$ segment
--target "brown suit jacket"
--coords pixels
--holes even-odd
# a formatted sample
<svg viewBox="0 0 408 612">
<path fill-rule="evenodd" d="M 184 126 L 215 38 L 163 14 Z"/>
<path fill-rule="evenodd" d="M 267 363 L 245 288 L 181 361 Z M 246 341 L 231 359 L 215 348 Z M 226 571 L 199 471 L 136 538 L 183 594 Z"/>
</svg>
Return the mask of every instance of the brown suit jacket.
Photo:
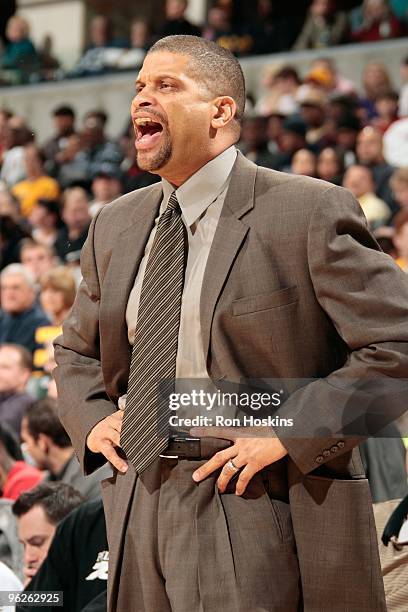
<svg viewBox="0 0 408 612">
<path fill-rule="evenodd" d="M 288 450 L 286 482 L 300 564 L 305 609 L 311 611 L 385 611 L 370 494 L 356 446 L 359 438 L 314 436 L 317 423 L 323 431 L 342 431 L 343 409 L 349 401 L 349 380 L 383 374 L 396 378 L 408 375 L 408 280 L 387 255 L 381 253 L 369 232 L 361 209 L 348 191 L 324 182 L 260 168 L 238 155 L 206 268 L 200 307 L 203 343 L 211 379 L 236 381 L 242 378 L 321 378 L 299 391 L 280 409 L 279 414 L 294 417 L 293 438 L 287 439 L 283 430 L 276 430 Z M 60 415 L 87 473 L 99 466 L 102 459 L 86 450 L 86 436 L 95 424 L 116 409 L 118 397 L 126 392 L 131 353 L 125 320 L 126 303 L 162 196 L 160 183 L 128 194 L 104 208 L 92 223 L 82 258 L 83 279 L 72 313 L 56 343 L 56 376 L 60 398 Z M 113 581 L 134 480 L 118 476 L 103 483 L 110 549 L 110 574 Z"/>
</svg>

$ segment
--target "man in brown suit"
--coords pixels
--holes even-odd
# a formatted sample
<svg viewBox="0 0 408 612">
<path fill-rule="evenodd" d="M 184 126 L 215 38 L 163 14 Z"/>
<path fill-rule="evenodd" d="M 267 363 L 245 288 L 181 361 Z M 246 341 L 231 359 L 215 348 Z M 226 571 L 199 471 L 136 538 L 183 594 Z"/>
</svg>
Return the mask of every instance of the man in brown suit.
<svg viewBox="0 0 408 612">
<path fill-rule="evenodd" d="M 132 110 L 139 166 L 160 175 L 163 182 L 129 194 L 104 207 L 92 223 L 82 258 L 83 279 L 73 311 L 56 343 L 56 376 L 60 399 L 60 416 L 87 474 L 109 459 L 114 475 L 102 482 L 110 555 L 108 607 L 110 611 L 163 612 L 261 612 L 386 611 L 369 490 L 356 446 L 361 438 L 343 433 L 357 409 L 364 415 L 365 404 L 353 402 L 355 383 L 384 375 L 393 382 L 408 374 L 408 286 L 406 277 L 379 248 L 369 232 L 362 210 L 348 191 L 324 182 L 259 168 L 235 152 L 245 100 L 243 75 L 233 55 L 212 43 L 193 37 L 164 38 L 150 49 L 139 75 Z M 178 341 L 175 368 L 176 378 L 205 378 L 211 383 L 260 379 L 316 379 L 298 390 L 279 408 L 278 415 L 294 420 L 289 435 L 282 425 L 267 437 L 224 428 L 195 429 L 182 442 L 155 435 L 145 396 L 134 402 L 135 393 L 145 392 L 147 376 L 170 360 L 165 348 L 175 341 L 171 321 L 177 321 Z M 185 228 L 176 239 L 188 249 L 182 296 L 156 272 L 163 260 L 168 275 L 174 274 L 181 252 L 168 252 L 181 218 Z M 167 305 L 172 300 L 182 299 L 178 319 Z M 149 309 L 161 293 L 161 310 Z M 116 409 L 128 392 L 125 411 Z M 141 439 L 143 449 L 134 451 Z"/>
</svg>

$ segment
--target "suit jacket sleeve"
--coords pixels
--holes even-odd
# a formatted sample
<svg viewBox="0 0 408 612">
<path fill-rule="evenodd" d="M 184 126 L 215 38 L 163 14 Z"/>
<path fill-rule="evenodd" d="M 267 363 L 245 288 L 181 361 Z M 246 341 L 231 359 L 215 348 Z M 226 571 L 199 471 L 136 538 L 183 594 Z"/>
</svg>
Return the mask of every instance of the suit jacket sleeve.
<svg viewBox="0 0 408 612">
<path fill-rule="evenodd" d="M 71 439 L 85 474 L 89 474 L 106 462 L 105 456 L 93 453 L 86 447 L 86 437 L 98 422 L 115 412 L 116 408 L 106 393 L 101 367 L 99 345 L 99 315 L 100 289 L 94 253 L 94 233 L 98 215 L 93 220 L 90 227 L 88 237 L 81 254 L 81 267 L 83 279 L 78 290 L 75 302 L 70 315 L 63 325 L 63 334 L 54 341 L 56 365 L 54 372 L 58 390 L 59 416 Z"/>
<path fill-rule="evenodd" d="M 367 228 L 365 218 L 359 205 L 348 191 L 337 187 L 329 187 L 322 195 L 316 205 L 310 221 L 308 236 L 308 257 L 309 271 L 317 300 L 333 323 L 349 350 L 349 356 L 343 367 L 324 378 L 316 380 L 295 392 L 279 410 L 279 416 L 293 418 L 294 424 L 291 428 L 273 427 L 300 471 L 307 473 L 353 448 L 369 433 L 373 433 L 404 412 L 408 406 L 408 277 L 396 266 L 391 257 L 382 253 Z"/>
</svg>

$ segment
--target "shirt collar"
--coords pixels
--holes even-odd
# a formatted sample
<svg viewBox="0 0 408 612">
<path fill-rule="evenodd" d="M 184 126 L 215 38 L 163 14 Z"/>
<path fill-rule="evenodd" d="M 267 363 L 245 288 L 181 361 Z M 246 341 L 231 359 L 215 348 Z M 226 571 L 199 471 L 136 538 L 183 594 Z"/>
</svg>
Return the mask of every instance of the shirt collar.
<svg viewBox="0 0 408 612">
<path fill-rule="evenodd" d="M 216 157 L 203 166 L 175 191 L 182 213 L 186 223 L 189 227 L 196 222 L 208 207 L 220 194 L 230 174 L 236 159 L 237 153 L 235 146 L 231 146 Z M 163 199 L 161 213 L 165 210 L 169 198 L 175 187 L 165 179 L 162 179 Z"/>
</svg>

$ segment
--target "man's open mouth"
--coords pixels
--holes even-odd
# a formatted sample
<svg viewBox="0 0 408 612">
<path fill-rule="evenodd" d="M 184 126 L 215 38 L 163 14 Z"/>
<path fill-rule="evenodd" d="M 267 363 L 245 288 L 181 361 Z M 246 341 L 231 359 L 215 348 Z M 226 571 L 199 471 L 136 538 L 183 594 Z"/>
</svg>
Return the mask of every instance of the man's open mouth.
<svg viewBox="0 0 408 612">
<path fill-rule="evenodd" d="M 137 148 L 149 148 L 155 145 L 160 138 L 161 134 L 163 130 L 161 123 L 155 121 L 149 117 L 139 117 L 134 120 L 134 122 L 136 129 L 136 144 Z"/>
</svg>

